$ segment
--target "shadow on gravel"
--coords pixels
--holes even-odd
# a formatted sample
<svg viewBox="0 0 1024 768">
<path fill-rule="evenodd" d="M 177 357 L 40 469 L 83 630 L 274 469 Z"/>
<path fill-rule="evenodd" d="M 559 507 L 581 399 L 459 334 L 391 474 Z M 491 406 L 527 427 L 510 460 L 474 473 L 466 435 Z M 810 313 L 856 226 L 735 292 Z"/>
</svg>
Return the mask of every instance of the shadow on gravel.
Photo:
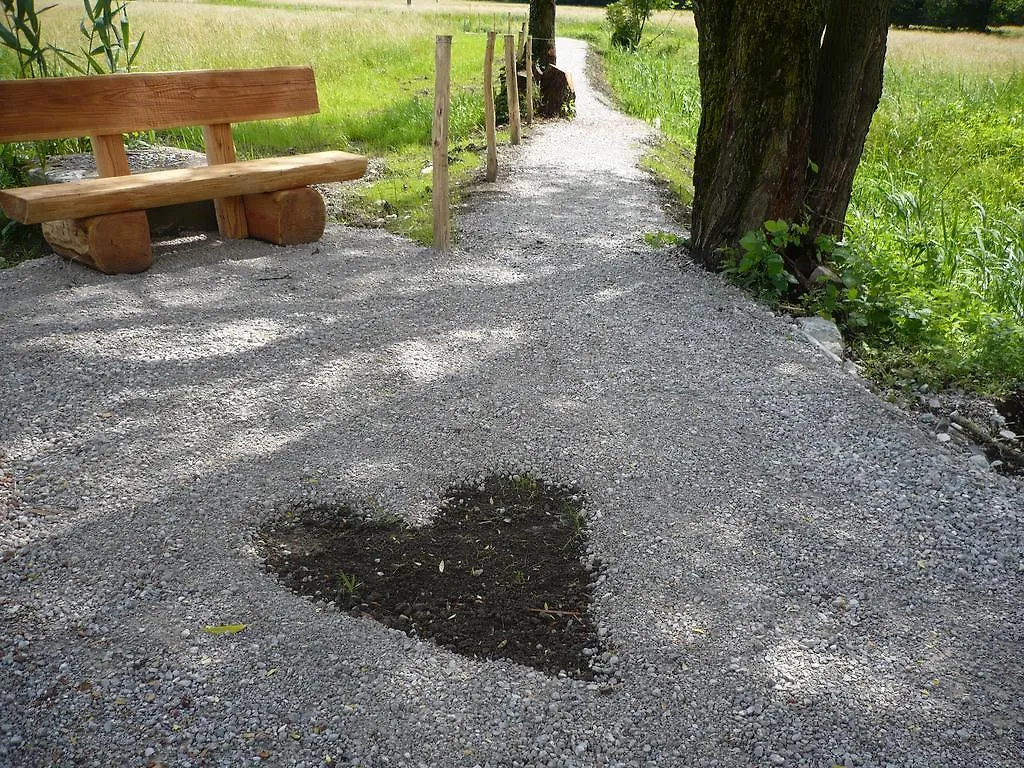
<svg viewBox="0 0 1024 768">
<path fill-rule="evenodd" d="M 548 485 L 527 475 L 495 476 L 447 491 L 441 498 L 439 515 L 428 525 L 413 529 L 400 520 L 388 521 L 362 516 L 345 507 L 319 507 L 266 524 L 258 533 L 259 549 L 269 568 L 294 592 L 329 602 L 356 616 L 371 618 L 414 637 L 428 638 L 459 653 L 475 658 L 508 659 L 551 674 L 565 673 L 584 680 L 594 677 L 589 662 L 597 652 L 598 639 L 588 612 L 594 563 L 585 564 L 585 526 L 578 489 Z"/>
<path fill-rule="evenodd" d="M 816 729 L 855 751 L 875 749 L 883 734 L 918 755 L 968 752 L 973 765 L 1007 765 L 1019 756 L 1019 669 L 1020 525 L 986 495 L 972 496 L 969 471 L 896 414 L 868 423 L 846 401 L 864 398 L 812 359 L 710 277 L 672 273 L 635 237 L 612 231 L 650 201 L 628 178 L 616 192 L 551 183 L 550 203 L 530 226 L 514 218 L 470 259 L 443 259 L 390 238 L 354 232 L 318 259 L 252 244 L 248 263 L 217 262 L 206 244 L 166 272 L 110 280 L 70 269 L 47 270 L 0 295 L 8 325 L 0 342 L 0 365 L 10 396 L 0 401 L 0 434 L 23 505 L 40 508 L 10 565 L 20 600 L 41 602 L 79 620 L 32 614 L 31 632 L 49 632 L 66 648 L 94 613 L 116 605 L 121 645 L 192 663 L 182 632 L 222 618 L 250 622 L 253 642 L 223 653 L 241 669 L 265 661 L 268 637 L 281 642 L 280 656 L 297 661 L 294 674 L 275 676 L 274 699 L 360 696 L 357 676 L 339 672 L 379 665 L 375 639 L 327 647 L 279 614 L 278 592 L 263 585 L 246 548 L 254 520 L 297 486 L 331 500 L 335 479 L 383 495 L 408 483 L 411 498 L 472 467 L 534 461 L 545 476 L 582 477 L 603 520 L 592 525 L 594 548 L 611 566 L 597 606 L 612 619 L 623 655 L 658 668 L 665 694 L 636 690 L 634 717 L 647 743 L 681 743 L 689 712 L 735 695 L 737 714 L 767 707 L 776 731 Z M 10 707 L 21 721 L 38 723 L 37 748 L 72 749 L 57 725 L 85 733 L 94 715 L 62 698 L 46 710 L 31 703 L 44 681 L 0 665 L 0 686 L 18 698 Z M 399 711 L 415 696 L 452 712 L 446 674 L 410 656 L 407 669 L 386 669 L 381 701 Z M 366 530 L 366 540 L 417 539 L 434 574 L 477 567 L 465 549 L 439 558 L 420 529 Z M 761 725 L 744 714 L 742 731 L 727 716 L 701 747 L 749 755 Z M 357 611 L 377 601 L 400 621 L 399 605 L 370 597 L 368 576 L 341 564 L 320 597 L 336 594 L 342 572 L 364 585 Z M 557 199 L 606 214 L 607 227 L 571 217 Z M 224 701 L 240 701 L 248 692 L 227 677 L 210 688 Z M 114 483 L 93 481 L 93 467 L 123 466 Z M 358 732 L 362 716 L 338 708 L 344 726 Z M 543 596 L 529 608 L 575 610 Z M 121 547 L 125 528 L 148 558 Z M 353 665 L 331 667 L 325 647 Z M 536 244 L 508 236 L 527 227 Z M 252 705 L 270 711 L 277 705 L 262 697 Z M 96 749 L 102 733 L 76 750 Z M 977 743 L 960 745 L 963 728 Z"/>
</svg>

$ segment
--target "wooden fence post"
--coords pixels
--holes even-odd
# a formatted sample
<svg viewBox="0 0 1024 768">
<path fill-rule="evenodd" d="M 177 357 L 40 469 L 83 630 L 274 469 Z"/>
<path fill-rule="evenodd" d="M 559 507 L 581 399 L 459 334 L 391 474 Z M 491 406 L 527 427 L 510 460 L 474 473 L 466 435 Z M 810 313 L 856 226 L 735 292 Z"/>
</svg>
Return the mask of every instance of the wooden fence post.
<svg viewBox="0 0 1024 768">
<path fill-rule="evenodd" d="M 485 120 L 487 152 L 486 180 L 492 182 L 496 180 L 497 174 L 497 168 L 495 111 L 493 87 L 493 61 L 496 38 L 496 31 L 488 31 L 487 36 L 486 52 L 484 66 L 484 98 Z"/>
<path fill-rule="evenodd" d="M 534 90 L 533 71 L 532 40 L 531 36 L 527 36 L 525 46 L 526 84 L 526 124 L 531 126 L 534 118 Z"/>
<path fill-rule="evenodd" d="M 436 249 L 444 251 L 450 247 L 449 175 L 448 168 L 448 143 L 450 100 L 451 35 L 436 37 L 435 64 L 435 105 L 433 115 L 432 142 L 433 158 L 432 189 L 433 213 L 433 244 Z"/>
<path fill-rule="evenodd" d="M 516 59 L 514 48 L 514 36 L 508 33 L 504 38 L 505 65 L 508 109 L 511 144 L 518 145 L 521 140 L 521 122 L 518 97 L 518 89 Z"/>
</svg>

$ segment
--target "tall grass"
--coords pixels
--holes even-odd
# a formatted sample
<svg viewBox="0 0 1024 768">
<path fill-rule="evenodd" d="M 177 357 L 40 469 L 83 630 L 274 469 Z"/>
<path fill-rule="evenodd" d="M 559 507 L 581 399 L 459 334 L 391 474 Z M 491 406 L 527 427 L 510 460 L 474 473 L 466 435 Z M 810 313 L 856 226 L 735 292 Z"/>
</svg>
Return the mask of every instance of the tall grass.
<svg viewBox="0 0 1024 768">
<path fill-rule="evenodd" d="M 1024 38 L 1014 34 L 987 35 L 891 31 L 885 90 L 856 179 L 846 234 L 853 254 L 847 267 L 865 281 L 861 300 L 868 325 L 850 328 L 860 355 L 876 376 L 900 382 L 921 381 L 999 393 L 1024 383 Z M 696 71 L 697 49 L 695 32 L 679 24 L 663 29 L 659 38 L 633 55 L 611 49 L 604 53 L 609 81 L 626 110 L 662 127 L 670 143 L 650 160 L 659 173 L 676 182 L 686 200 L 685 176 L 689 169 L 699 120 L 699 90 Z"/>
</svg>

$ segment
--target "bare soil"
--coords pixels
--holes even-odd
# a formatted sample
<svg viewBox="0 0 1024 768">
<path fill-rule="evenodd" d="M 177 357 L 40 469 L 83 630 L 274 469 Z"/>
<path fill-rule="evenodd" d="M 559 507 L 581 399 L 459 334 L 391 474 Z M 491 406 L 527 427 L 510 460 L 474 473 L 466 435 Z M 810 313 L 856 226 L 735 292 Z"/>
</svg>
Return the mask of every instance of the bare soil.
<svg viewBox="0 0 1024 768">
<path fill-rule="evenodd" d="M 595 565 L 586 566 L 585 528 L 579 490 L 548 485 L 527 476 L 490 477 L 481 482 L 449 489 L 444 495 L 432 524 L 414 529 L 400 520 L 388 520 L 362 515 L 347 507 L 319 508 L 300 514 L 292 513 L 263 527 L 258 536 L 265 562 L 289 588 L 301 594 L 335 603 L 341 609 L 474 657 L 511 660 L 551 674 L 562 672 L 588 680 L 593 676 L 587 661 L 597 652 L 597 636 L 588 613 Z"/>
</svg>

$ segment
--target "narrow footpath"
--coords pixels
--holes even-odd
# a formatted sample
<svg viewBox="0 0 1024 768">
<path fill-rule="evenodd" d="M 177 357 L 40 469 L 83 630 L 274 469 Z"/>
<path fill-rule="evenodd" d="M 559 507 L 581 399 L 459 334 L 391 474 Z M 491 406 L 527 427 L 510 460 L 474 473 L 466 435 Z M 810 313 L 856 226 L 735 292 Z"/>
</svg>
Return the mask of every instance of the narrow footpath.
<svg viewBox="0 0 1024 768">
<path fill-rule="evenodd" d="M 456 219 L 457 249 L 443 256 L 382 232 L 331 227 L 321 244 L 288 248 L 206 239 L 164 245 L 148 274 L 109 278 L 50 257 L 0 273 L 0 724 L 0 766 L 361 766 L 371 768 L 778 766 L 908 768 L 1020 766 L 1024 741 L 1024 506 L 1021 482 L 979 469 L 810 346 L 791 324 L 678 256 L 646 245 L 644 233 L 674 229 L 657 186 L 638 166 L 649 129 L 613 110 L 585 80 L 583 43 L 561 40 L 558 61 L 576 78 L 578 118 L 536 126 L 521 148 L 504 153 L 499 182 L 478 189 Z M 425 524 L 447 484 L 499 470 L 524 471 L 585 488 L 591 552 L 605 565 L 592 604 L 611 681 L 604 685 L 546 675 L 510 662 L 473 660 L 293 595 L 264 570 L 252 546 L 258 525 L 287 511 L 343 502 Z M 203 626 L 245 623 L 237 634 L 209 635 Z"/>
</svg>

